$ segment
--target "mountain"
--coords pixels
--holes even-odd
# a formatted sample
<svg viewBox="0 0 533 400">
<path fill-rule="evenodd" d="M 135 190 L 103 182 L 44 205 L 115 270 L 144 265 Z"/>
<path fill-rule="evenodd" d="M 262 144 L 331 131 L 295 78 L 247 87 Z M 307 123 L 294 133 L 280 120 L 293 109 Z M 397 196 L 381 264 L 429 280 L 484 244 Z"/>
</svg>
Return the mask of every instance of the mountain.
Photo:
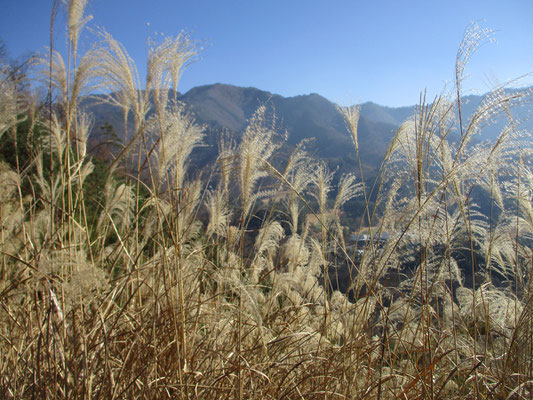
<svg viewBox="0 0 533 400">
<path fill-rule="evenodd" d="M 270 99 L 274 97 L 271 93 L 250 87 L 246 88 L 220 84 L 206 85 L 193 88 L 179 98 L 195 115 L 198 121 L 205 123 L 212 123 L 230 130 L 231 131 L 242 131 L 246 128 L 247 122 L 260 105 L 265 103 Z M 280 96 L 274 96 L 279 99 L 284 99 Z"/>
<path fill-rule="evenodd" d="M 332 167 L 343 171 L 356 169 L 355 151 L 352 140 L 336 105 L 318 94 L 284 97 L 251 87 L 240 87 L 219 83 L 192 88 L 184 94 L 179 94 L 178 99 L 195 118 L 198 123 L 206 126 L 206 142 L 208 146 L 195 153 L 197 165 L 209 164 L 216 156 L 218 138 L 223 131 L 228 132 L 238 141 L 245 129 L 249 120 L 260 105 L 266 105 L 270 117 L 278 132 L 287 134 L 287 145 L 281 150 L 281 154 L 287 154 L 291 148 L 302 140 L 313 138 L 313 143 L 309 150 L 317 157 L 323 159 Z M 365 170 L 370 173 L 376 171 L 386 151 L 391 139 L 401 123 L 413 115 L 415 106 L 393 108 L 367 102 L 361 105 L 358 135 L 361 161 Z M 102 133 L 100 129 L 105 123 L 108 131 L 111 124 L 118 137 L 122 137 L 122 116 L 120 110 L 93 100 L 87 100 L 86 105 L 95 116 L 95 137 Z M 468 96 L 463 99 L 463 109 L 464 121 L 467 121 L 481 103 L 484 96 Z M 506 122 L 501 118 L 489 125 L 485 126 L 480 139 L 494 140 Z M 531 103 L 526 103 L 514 108 L 513 115 L 525 121 L 520 127 L 533 128 L 533 121 L 524 118 L 531 113 Z"/>
<path fill-rule="evenodd" d="M 511 115 L 516 129 L 521 130 L 527 130 L 533 133 L 533 121 L 530 116 L 533 115 L 532 101 L 533 97 L 532 92 L 533 88 L 525 88 L 523 89 L 507 89 L 506 93 L 512 95 L 525 95 L 525 98 L 517 104 L 508 104 L 508 110 L 502 109 L 499 114 L 491 116 L 491 120 L 482 126 L 482 131 L 478 138 L 481 140 L 486 140 L 495 141 L 508 123 L 507 110 Z M 482 103 L 486 96 L 474 95 L 470 95 L 462 98 L 462 107 L 463 113 L 468 119 Z"/>
<path fill-rule="evenodd" d="M 394 108 L 385 106 L 382 106 L 372 102 L 368 102 L 361 104 L 360 109 L 361 115 L 371 120 L 388 123 L 397 126 L 401 125 L 405 120 L 411 117 L 414 114 L 415 106 L 410 106 Z"/>
<path fill-rule="evenodd" d="M 379 105 L 371 102 L 361 103 L 361 115 L 371 120 L 375 121 L 386 122 L 398 126 L 407 119 L 414 115 L 415 111 L 415 106 L 399 107 L 395 108 Z M 532 114 L 533 87 L 520 89 L 506 89 L 504 93 L 512 95 L 525 95 L 524 101 L 518 101 L 517 104 L 509 104 L 509 110 L 512 116 L 517 129 L 533 131 L 533 121 L 530 117 Z M 501 109 L 500 113 L 491 115 L 490 121 L 484 124 L 476 140 L 484 140 L 495 141 L 504 128 L 508 123 L 508 117 L 505 109 Z M 488 94 L 484 95 L 469 95 L 461 98 L 463 121 L 465 127 Z M 455 126 L 456 134 L 458 134 L 459 129 Z"/>
<path fill-rule="evenodd" d="M 222 84 L 215 84 L 193 88 L 179 98 L 196 117 L 198 122 L 214 127 L 223 128 L 237 135 L 243 132 L 249 120 L 260 105 L 265 104 L 275 116 L 277 131 L 287 133 L 288 144 L 294 146 L 302 140 L 313 138 L 315 143 L 310 149 L 319 157 L 325 159 L 333 165 L 345 162 L 355 163 L 355 152 L 351 137 L 335 104 L 317 94 L 304 95 L 287 98 L 254 88 L 243 88 Z M 389 142 L 398 126 L 388 122 L 372 120 L 361 115 L 359 126 L 359 138 L 362 162 L 369 169 L 374 169 L 385 153 Z"/>
</svg>

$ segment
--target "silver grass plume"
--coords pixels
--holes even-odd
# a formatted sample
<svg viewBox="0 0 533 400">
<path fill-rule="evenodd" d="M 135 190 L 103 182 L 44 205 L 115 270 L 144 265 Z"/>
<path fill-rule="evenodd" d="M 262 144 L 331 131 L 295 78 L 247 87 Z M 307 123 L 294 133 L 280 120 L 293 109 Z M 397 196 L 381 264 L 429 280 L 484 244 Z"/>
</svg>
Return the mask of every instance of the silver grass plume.
<svg viewBox="0 0 533 400">
<path fill-rule="evenodd" d="M 356 151 L 357 152 L 359 151 L 358 136 L 358 127 L 360 112 L 360 106 L 354 105 L 350 107 L 337 107 L 338 111 L 343 117 L 345 121 L 347 127 L 351 135 Z"/>
<path fill-rule="evenodd" d="M 463 82 L 465 68 L 471 57 L 485 40 L 494 41 L 492 37 L 493 33 L 490 29 L 482 28 L 476 23 L 472 23 L 466 30 L 458 50 L 456 57 L 456 79 L 459 84 Z"/>
<path fill-rule="evenodd" d="M 310 184 L 313 171 L 313 165 L 305 164 L 300 166 L 293 172 L 287 176 L 286 180 L 289 185 L 288 193 L 286 197 L 283 201 L 287 204 L 287 208 L 289 213 L 291 229 L 294 234 L 298 232 L 300 209 L 301 198 L 305 193 Z"/>
<path fill-rule="evenodd" d="M 414 123 L 414 119 L 411 117 L 406 120 L 401 124 L 393 138 L 388 148 L 386 158 L 391 160 L 391 162 L 395 162 L 399 158 L 405 157 L 408 160 L 414 158 L 409 156 L 414 152 L 412 148 L 414 141 L 414 134 L 415 128 Z"/>
<path fill-rule="evenodd" d="M 297 267 L 302 267 L 306 265 L 308 261 L 310 254 L 308 247 L 302 239 L 298 234 L 294 233 L 287 240 L 284 244 L 282 250 L 283 257 L 287 259 L 287 268 L 290 273 L 293 270 Z"/>
<path fill-rule="evenodd" d="M 202 143 L 204 135 L 202 127 L 195 124 L 191 116 L 184 112 L 180 106 L 175 106 L 170 109 L 162 112 L 161 117 L 153 116 L 148 122 L 147 132 L 151 137 L 152 141 L 158 143 L 155 155 L 157 164 L 158 182 L 160 186 L 166 183 L 171 184 L 173 188 L 180 188 L 183 186 L 187 168 L 188 158 L 193 150 Z"/>
<path fill-rule="evenodd" d="M 4 133 L 24 120 L 17 116 L 21 113 L 21 109 L 16 86 L 15 82 L 7 76 L 7 73 L 4 67 L 0 66 L 0 140 Z"/>
<path fill-rule="evenodd" d="M 59 174 L 50 178 L 46 177 L 44 172 L 42 152 L 40 152 L 37 157 L 35 165 L 37 170 L 36 179 L 35 179 L 38 186 L 41 191 L 41 196 L 43 200 L 43 207 L 50 213 L 54 206 L 60 189 L 61 183 L 61 175 Z"/>
<path fill-rule="evenodd" d="M 218 147 L 218 152 L 217 163 L 219 175 L 220 177 L 219 184 L 222 188 L 223 192 L 227 194 L 231 177 L 233 173 L 233 171 L 236 155 L 236 148 L 235 141 L 231 138 L 225 133 L 219 138 Z"/>
<path fill-rule="evenodd" d="M 74 139 L 76 146 L 76 151 L 79 158 L 82 159 L 84 158 L 87 152 L 87 146 L 88 138 L 94 124 L 94 120 L 92 116 L 88 114 L 84 113 L 79 113 L 78 118 L 77 127 Z"/>
<path fill-rule="evenodd" d="M 142 205 L 139 212 L 148 212 L 148 215 L 142 229 L 143 234 L 141 240 L 139 248 L 143 248 L 153 235 L 155 235 L 160 226 L 160 222 L 169 219 L 172 210 L 172 206 L 170 202 L 162 197 L 154 195 L 152 192 L 151 195 Z"/>
<path fill-rule="evenodd" d="M 122 44 L 116 41 L 107 31 L 103 30 L 99 33 L 103 40 L 103 44 L 95 50 L 94 56 L 97 61 L 95 73 L 100 79 L 101 86 L 109 92 L 106 101 L 116 106 L 120 107 L 125 115 L 132 109 L 136 126 L 144 119 L 148 106 L 148 100 L 146 96 L 141 96 L 139 92 L 141 84 L 137 67 Z"/>
<path fill-rule="evenodd" d="M 183 184 L 183 186 L 180 191 L 180 195 L 178 199 L 174 199 L 174 210 L 177 214 L 178 230 L 179 239 L 184 240 L 197 236 L 199 227 L 203 224 L 195 217 L 199 207 L 204 185 L 200 179 L 194 179 Z"/>
<path fill-rule="evenodd" d="M 209 192 L 206 197 L 206 205 L 209 216 L 209 220 L 206 232 L 208 236 L 217 235 L 222 237 L 226 236 L 226 230 L 230 220 L 231 213 L 228 207 L 228 203 L 225 194 L 222 190 L 219 189 Z"/>
<path fill-rule="evenodd" d="M 87 177 L 93 172 L 94 168 L 94 164 L 89 160 L 81 159 L 73 163 L 69 177 L 68 183 L 74 187 L 81 189 Z"/>
<path fill-rule="evenodd" d="M 68 102 L 68 89 L 67 69 L 61 53 L 55 50 L 54 50 L 45 57 L 39 58 L 37 62 L 39 69 L 38 71 L 40 80 L 42 81 L 43 85 L 50 83 L 53 89 L 59 92 L 60 102 L 64 107 Z"/>
<path fill-rule="evenodd" d="M 323 251 L 322 245 L 316 239 L 310 238 L 310 245 L 311 255 L 308 262 L 306 270 L 309 274 L 315 277 L 321 276 L 322 269 L 328 266 L 328 262 L 325 255 Z"/>
<path fill-rule="evenodd" d="M 255 243 L 256 256 L 271 254 L 276 251 L 279 245 L 280 241 L 284 236 L 284 232 L 283 228 L 279 222 L 273 221 L 261 228 L 257 237 Z"/>
<path fill-rule="evenodd" d="M 334 174 L 329 171 L 325 163 L 320 163 L 315 169 L 314 173 L 311 178 L 311 184 L 315 190 L 310 191 L 311 196 L 317 200 L 319 208 L 319 213 L 317 216 L 320 224 L 322 235 L 322 240 L 325 241 L 327 236 L 327 232 L 331 221 L 332 221 L 333 217 L 331 210 L 328 210 L 327 203 L 329 192 L 332 190 L 331 183 Z"/>
<path fill-rule="evenodd" d="M 301 200 L 310 184 L 315 166 L 314 163 L 306 153 L 304 147 L 308 141 L 301 141 L 296 147 L 289 158 L 284 171 L 281 177 L 282 184 L 287 187 L 288 193 L 281 202 L 285 203 L 290 217 L 290 224 L 293 234 L 297 234 L 298 230 L 300 209 Z"/>
<path fill-rule="evenodd" d="M 516 217 L 504 213 L 497 225 L 492 228 L 492 235 L 487 235 L 481 243 L 481 250 L 485 256 L 487 272 L 495 272 L 503 277 L 508 281 L 512 281 L 518 278 L 517 273 L 516 265 L 520 265 L 519 260 L 516 259 L 516 230 L 513 228 L 516 223 Z"/>
<path fill-rule="evenodd" d="M 54 301 L 58 312 L 67 313 L 81 305 L 86 307 L 91 305 L 108 287 L 107 277 L 103 270 L 88 260 L 86 253 L 83 249 L 60 249 L 52 251 L 44 250 L 37 265 L 37 269 L 32 277 L 32 282 L 34 286 L 38 287 L 49 281 L 49 277 L 54 277 L 53 282 L 60 285 L 60 289 L 57 293 L 57 298 L 53 291 Z"/>
<path fill-rule="evenodd" d="M 167 106 L 169 90 L 173 90 L 174 96 L 177 93 L 179 81 L 184 69 L 196 58 L 198 51 L 193 43 L 187 34 L 181 33 L 174 37 L 169 37 L 164 39 L 161 43 L 157 45 L 152 41 L 149 42 L 150 45 L 148 53 L 147 74 L 147 90 L 153 89 L 154 93 L 154 100 L 157 112 L 161 112 Z"/>
<path fill-rule="evenodd" d="M 331 183 L 333 176 L 333 172 L 329 171 L 325 163 L 320 163 L 317 167 L 314 172 L 311 182 L 315 189 L 311 194 L 317 201 L 320 209 L 320 213 L 325 213 L 327 209 L 327 203 L 328 195 L 331 190 Z"/>
<path fill-rule="evenodd" d="M 282 174 L 283 178 L 287 179 L 287 177 L 301 167 L 312 164 L 312 160 L 307 153 L 305 148 L 311 141 L 311 139 L 304 139 L 298 143 L 294 149 L 291 153 L 284 168 L 284 172 Z"/>
<path fill-rule="evenodd" d="M 346 246 L 344 238 L 344 230 L 341 224 L 341 220 L 340 218 L 342 206 L 347 202 L 363 193 L 363 186 L 361 182 L 356 183 L 357 177 L 352 173 L 344 174 L 340 179 L 337 189 L 337 195 L 334 202 L 332 210 L 332 216 L 335 228 L 335 234 L 337 238 L 334 242 L 336 246 L 339 245 L 346 251 Z"/>
<path fill-rule="evenodd" d="M 60 119 L 54 111 L 50 117 L 50 123 L 43 126 L 44 129 L 48 130 L 48 134 L 45 138 L 45 145 L 52 150 L 52 153 L 58 157 L 61 166 L 68 144 L 68 138 L 65 130 L 64 130 Z"/>
<path fill-rule="evenodd" d="M 457 296 L 461 309 L 460 311 L 464 319 L 474 324 L 487 324 L 490 330 L 494 333 L 510 337 L 512 332 L 516 327 L 523 309 L 523 305 L 520 301 L 513 293 L 496 288 L 487 283 L 479 287 L 473 294 L 472 290 L 464 287 L 457 291 Z M 476 320 L 473 319 L 475 315 Z"/>
<path fill-rule="evenodd" d="M 65 128 L 70 131 L 70 127 L 75 124 L 75 120 L 80 100 L 85 96 L 89 95 L 92 91 L 98 87 L 98 83 L 95 77 L 97 62 L 94 51 L 89 51 L 82 57 L 74 70 L 69 71 L 60 52 L 54 50 L 51 55 L 53 59 L 49 59 L 50 54 L 37 60 L 39 79 L 45 84 L 51 84 L 53 89 L 59 93 L 60 99 L 59 103 L 65 115 Z"/>
<path fill-rule="evenodd" d="M 261 228 L 255 242 L 255 256 L 250 267 L 251 270 L 249 280 L 253 283 L 257 283 L 259 274 L 266 267 L 272 267 L 268 262 L 273 257 L 279 246 L 281 240 L 284 236 L 284 232 L 283 228 L 279 222 L 273 221 Z"/>
<path fill-rule="evenodd" d="M 121 108 L 123 114 L 124 146 L 110 166 L 108 176 L 112 175 L 123 159 L 131 153 L 135 145 L 144 133 L 144 126 L 145 118 L 149 108 L 149 90 L 140 91 L 141 85 L 138 71 L 135 64 L 123 46 L 104 30 L 99 33 L 104 42 L 93 51 L 96 62 L 94 73 L 100 80 L 100 86 L 109 92 L 104 101 Z M 128 133 L 128 115 L 131 109 L 133 113 L 134 131 L 130 141 Z M 106 187 L 111 183 L 107 180 Z"/>
<path fill-rule="evenodd" d="M 467 144 L 471 141 L 472 136 L 479 132 L 481 128 L 492 123 L 495 119 L 501 115 L 505 115 L 510 118 L 510 110 L 514 107 L 524 102 L 533 92 L 532 90 L 515 91 L 505 92 L 503 85 L 486 94 L 481 103 L 475 111 L 470 119 L 465 131 L 464 137 L 461 142 L 458 152 L 460 153 L 462 149 L 465 149 Z M 513 124 L 514 120 L 509 122 Z M 498 145 L 498 140 L 495 145 Z M 502 133 L 506 131 L 504 129 Z"/>
<path fill-rule="evenodd" d="M 349 173 L 342 176 L 338 184 L 337 196 L 336 196 L 333 208 L 335 210 L 339 210 L 345 203 L 354 198 L 362 194 L 362 184 L 356 182 L 357 180 L 356 176 L 352 173 Z"/>
<path fill-rule="evenodd" d="M 92 16 L 84 16 L 86 5 L 87 7 L 88 0 L 63 0 L 67 8 L 68 20 L 68 33 L 70 44 L 71 42 L 73 57 L 76 57 L 80 33 L 84 25 L 92 19 Z"/>
<path fill-rule="evenodd" d="M 317 278 L 313 275 L 308 273 L 307 268 L 297 267 L 292 272 L 287 272 L 275 273 L 274 284 L 274 289 L 282 291 L 289 299 L 292 306 L 300 306 L 309 303 L 313 303 L 313 305 L 324 305 L 324 289 L 319 283 Z"/>
<path fill-rule="evenodd" d="M 134 215 L 133 207 L 135 203 L 135 194 L 134 189 L 131 185 L 127 185 L 122 183 L 113 188 L 113 190 L 107 193 L 105 204 L 97 223 L 97 231 L 102 232 L 107 231 L 107 229 L 104 230 L 104 223 L 109 222 L 115 225 L 120 232 L 129 227 Z"/>
<path fill-rule="evenodd" d="M 459 124 L 460 131 L 462 139 L 465 135 L 464 134 L 462 116 L 462 103 L 461 99 L 462 91 L 462 85 L 464 78 L 464 74 L 465 68 L 471 57 L 482 43 L 487 39 L 491 41 L 492 31 L 486 28 L 482 28 L 477 24 L 473 22 L 467 29 L 464 35 L 456 56 L 455 75 L 456 99 L 458 108 Z"/>
<path fill-rule="evenodd" d="M 17 249 L 22 245 L 22 241 L 17 238 L 21 232 L 20 230 L 24 221 L 24 212 L 19 201 L 17 201 L 18 193 L 18 189 L 21 183 L 20 176 L 7 165 L 3 162 L 0 162 L 0 242 L 2 251 L 9 254 L 16 254 Z"/>
<path fill-rule="evenodd" d="M 254 192 L 258 183 L 261 178 L 268 176 L 267 165 L 266 163 L 279 146 L 273 143 L 274 131 L 266 126 L 266 107 L 262 104 L 252 117 L 245 131 L 238 152 L 239 156 L 239 180 L 241 192 L 242 215 L 243 221 L 247 216 L 255 200 L 270 194 L 265 192 Z"/>
</svg>

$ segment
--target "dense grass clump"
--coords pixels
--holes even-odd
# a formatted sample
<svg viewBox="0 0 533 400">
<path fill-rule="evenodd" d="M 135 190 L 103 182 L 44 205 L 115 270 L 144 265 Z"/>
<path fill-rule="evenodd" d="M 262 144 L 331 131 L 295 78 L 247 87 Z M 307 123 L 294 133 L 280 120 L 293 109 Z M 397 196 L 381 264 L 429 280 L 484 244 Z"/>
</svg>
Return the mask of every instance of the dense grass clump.
<svg viewBox="0 0 533 400">
<path fill-rule="evenodd" d="M 150 47 L 146 80 L 143 84 L 127 51 L 104 30 L 88 53 L 78 54 L 78 39 L 86 21 L 84 1 L 68 0 L 68 60 L 52 50 L 35 65 L 36 75 L 49 89 L 48 102 L 40 106 L 22 93 L 5 69 L 0 70 L 0 138 L 11 144 L 0 166 L 0 398 L 195 398 L 199 399 L 404 398 L 531 398 L 533 394 L 533 318 L 532 311 L 533 225 L 531 141 L 512 118 L 495 143 L 472 144 L 473 138 L 496 114 L 505 113 L 529 93 L 510 93 L 496 87 L 468 122 L 461 115 L 461 82 L 465 63 L 487 32 L 475 27 L 468 32 L 458 54 L 456 92 L 427 102 L 423 97 L 414 116 L 399 127 L 372 187 L 364 183 L 362 172 L 341 176 L 333 188 L 333 173 L 306 153 L 304 142 L 283 162 L 272 161 L 281 140 L 271 127 L 265 106 L 258 109 L 239 143 L 222 137 L 216 167 L 208 178 L 188 171 L 189 156 L 203 141 L 203 130 L 173 97 L 183 70 L 197 53 L 186 34 L 166 39 Z M 92 119 L 81 107 L 82 98 L 96 91 L 109 93 L 105 100 L 122 110 L 124 137 L 107 168 L 87 154 Z M 369 239 L 358 247 L 350 245 L 340 218 L 343 205 L 354 197 L 362 200 Z M 357 108 L 341 109 L 359 156 Z M 491 215 L 481 214 L 473 200 L 475 190 L 490 199 Z M 460 133 L 457 143 L 447 139 L 455 128 Z"/>
</svg>

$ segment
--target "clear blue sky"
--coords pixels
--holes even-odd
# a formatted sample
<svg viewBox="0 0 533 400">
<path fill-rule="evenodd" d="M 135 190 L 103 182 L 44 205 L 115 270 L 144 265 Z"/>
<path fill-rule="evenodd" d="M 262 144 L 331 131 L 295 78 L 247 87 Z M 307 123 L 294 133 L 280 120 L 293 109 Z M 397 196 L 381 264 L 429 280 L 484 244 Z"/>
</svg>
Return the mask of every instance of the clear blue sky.
<svg viewBox="0 0 533 400">
<path fill-rule="evenodd" d="M 203 50 L 200 59 L 186 71 L 181 82 L 180 91 L 184 92 L 194 86 L 219 82 L 243 86 L 252 86 L 286 96 L 316 92 L 340 104 L 371 101 L 390 106 L 410 105 L 418 101 L 420 91 L 427 88 L 429 96 L 437 94 L 446 82 L 450 83 L 454 75 L 455 55 L 465 29 L 473 20 L 495 31 L 495 43 L 482 46 L 474 56 L 467 72 L 472 77 L 464 84 L 468 92 L 485 92 L 496 82 L 502 82 L 533 71 L 533 0 L 378 0 L 372 1 L 322 0 L 90 0 L 86 11 L 94 17 L 89 26 L 103 26 L 118 40 L 123 43 L 143 74 L 146 37 L 159 32 L 172 36 L 183 30 L 189 32 Z M 12 57 L 39 50 L 48 45 L 50 12 L 52 0 L 1 0 L 0 34 Z M 64 13 L 60 13 L 56 22 L 56 49 L 64 45 Z M 82 35 L 89 44 L 91 33 L 86 29 Z M 521 84 L 533 84 L 531 75 Z"/>
</svg>

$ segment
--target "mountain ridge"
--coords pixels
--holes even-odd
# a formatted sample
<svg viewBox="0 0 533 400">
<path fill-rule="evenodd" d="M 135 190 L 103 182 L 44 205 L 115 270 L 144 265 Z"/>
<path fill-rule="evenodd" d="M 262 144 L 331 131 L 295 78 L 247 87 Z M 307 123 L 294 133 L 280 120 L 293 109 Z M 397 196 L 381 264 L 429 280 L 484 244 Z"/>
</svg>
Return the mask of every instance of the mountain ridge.
<svg viewBox="0 0 533 400">
<path fill-rule="evenodd" d="M 287 143 L 290 148 L 302 140 L 313 138 L 314 145 L 310 149 L 312 153 L 332 166 L 346 170 L 351 165 L 355 169 L 355 154 L 352 139 L 338 110 L 339 106 L 317 93 L 304 94 L 290 97 L 286 97 L 253 87 L 242 87 L 220 83 L 196 86 L 182 94 L 178 93 L 177 98 L 198 123 L 206 126 L 206 142 L 210 150 L 203 150 L 204 154 L 200 158 L 202 163 L 212 162 L 216 156 L 217 141 L 222 131 L 226 131 L 238 141 L 249 121 L 259 106 L 265 105 L 269 108 L 272 121 L 277 131 L 287 134 Z M 394 133 L 403 122 L 414 114 L 416 106 L 389 107 L 370 102 L 361 103 L 358 136 L 361 160 L 365 169 L 370 172 L 377 171 Z M 118 136 L 123 137 L 121 124 L 122 118 L 120 110 L 109 105 L 98 104 L 89 102 L 88 106 L 95 115 L 95 126 L 101 126 L 106 123 L 112 125 Z M 471 115 L 482 100 L 483 96 L 470 95 L 464 98 L 463 110 L 466 116 Z M 482 138 L 494 140 L 505 122 L 497 121 L 486 128 Z"/>
</svg>

